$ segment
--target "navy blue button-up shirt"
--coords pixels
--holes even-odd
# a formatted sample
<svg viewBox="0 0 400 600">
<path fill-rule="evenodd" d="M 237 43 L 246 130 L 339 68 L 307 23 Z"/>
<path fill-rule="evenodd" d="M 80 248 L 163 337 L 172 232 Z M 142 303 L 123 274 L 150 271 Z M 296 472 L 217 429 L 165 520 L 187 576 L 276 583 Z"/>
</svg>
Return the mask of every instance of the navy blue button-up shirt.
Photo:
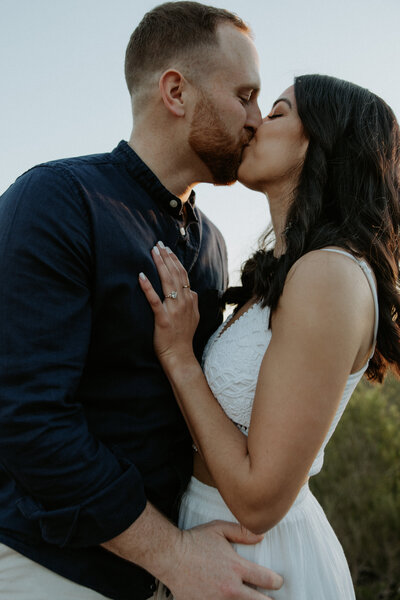
<svg viewBox="0 0 400 600">
<path fill-rule="evenodd" d="M 170 387 L 153 352 L 153 315 L 138 284 L 139 271 L 145 272 L 161 296 L 161 286 L 149 251 L 159 239 L 172 248 L 188 271 L 192 288 L 198 293 L 201 319 L 195 340 L 195 350 L 199 359 L 207 339 L 221 321 L 220 296 L 227 283 L 226 249 L 221 234 L 194 204 L 194 193 L 184 208 L 124 141 L 111 153 L 62 160 L 39 165 L 21 176 L 0 198 L 0 541 L 56 572 L 116 600 L 141 599 L 150 596 L 153 578 L 140 568 L 102 549 L 99 544 L 122 532 L 143 512 L 147 499 L 173 520 L 176 516 L 179 497 L 191 474 L 191 441 Z"/>
</svg>

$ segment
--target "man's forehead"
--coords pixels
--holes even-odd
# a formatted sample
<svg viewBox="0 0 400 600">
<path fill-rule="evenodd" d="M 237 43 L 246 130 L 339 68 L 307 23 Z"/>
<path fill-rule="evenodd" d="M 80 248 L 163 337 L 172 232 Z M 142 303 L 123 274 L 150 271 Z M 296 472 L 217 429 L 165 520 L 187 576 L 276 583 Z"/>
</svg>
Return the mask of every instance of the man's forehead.
<svg viewBox="0 0 400 600">
<path fill-rule="evenodd" d="M 223 77 L 230 80 L 234 79 L 237 85 L 244 85 L 253 89 L 259 89 L 260 85 L 259 66 L 259 60 L 257 51 L 254 44 L 248 35 L 232 25 L 221 24 L 218 29 L 219 43 L 216 50 L 218 70 Z"/>
<path fill-rule="evenodd" d="M 257 62 L 245 61 L 243 62 L 234 60 L 233 57 L 229 57 L 229 59 L 225 61 L 221 60 L 215 70 L 213 79 L 222 82 L 227 83 L 234 88 L 258 92 L 261 84 L 258 66 Z"/>
<path fill-rule="evenodd" d="M 227 52 L 231 53 L 233 49 L 237 54 L 244 55 L 250 55 L 257 56 L 257 52 L 253 41 L 248 33 L 231 24 L 221 23 L 216 30 L 216 37 L 219 48 L 222 52 Z"/>
</svg>

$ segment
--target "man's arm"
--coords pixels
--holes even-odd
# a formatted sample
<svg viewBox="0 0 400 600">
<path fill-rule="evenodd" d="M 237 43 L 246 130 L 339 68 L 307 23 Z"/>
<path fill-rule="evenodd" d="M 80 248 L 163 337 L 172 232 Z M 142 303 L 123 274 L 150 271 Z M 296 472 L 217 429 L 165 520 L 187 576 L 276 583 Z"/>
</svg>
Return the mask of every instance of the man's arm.
<svg viewBox="0 0 400 600">
<path fill-rule="evenodd" d="M 93 546 L 113 537 L 128 527 L 144 511 L 146 500 L 141 475 L 133 463 L 121 461 L 90 432 L 83 407 L 76 397 L 90 342 L 92 266 L 91 231 L 87 209 L 71 179 L 58 167 L 38 167 L 23 176 L 2 196 L 0 204 L 0 391 L 0 447 L 1 465 L 15 480 L 20 496 L 17 506 L 25 518 L 36 522 L 45 541 L 60 546 Z"/>
</svg>

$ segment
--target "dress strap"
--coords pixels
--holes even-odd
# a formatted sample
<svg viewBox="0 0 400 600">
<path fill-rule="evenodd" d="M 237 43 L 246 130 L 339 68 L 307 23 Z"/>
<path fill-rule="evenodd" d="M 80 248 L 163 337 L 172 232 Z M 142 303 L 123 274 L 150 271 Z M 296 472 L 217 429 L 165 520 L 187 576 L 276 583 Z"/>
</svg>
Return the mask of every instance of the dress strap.
<svg viewBox="0 0 400 600">
<path fill-rule="evenodd" d="M 363 271 L 368 281 L 373 296 L 374 302 L 375 311 L 374 332 L 374 339 L 372 347 L 372 351 L 369 357 L 369 359 L 374 355 L 375 349 L 377 336 L 379 321 L 379 307 L 377 290 L 375 281 L 371 269 L 367 263 L 364 259 L 359 259 L 349 252 L 342 250 L 331 248 L 321 248 L 322 251 L 330 252 L 334 252 L 348 257 L 358 264 Z"/>
</svg>

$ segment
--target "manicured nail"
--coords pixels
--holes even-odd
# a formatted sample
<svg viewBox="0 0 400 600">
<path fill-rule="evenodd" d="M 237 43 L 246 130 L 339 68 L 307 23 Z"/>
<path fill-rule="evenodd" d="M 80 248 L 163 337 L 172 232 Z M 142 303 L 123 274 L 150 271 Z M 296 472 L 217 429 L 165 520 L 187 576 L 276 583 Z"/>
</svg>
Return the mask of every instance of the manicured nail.
<svg viewBox="0 0 400 600">
<path fill-rule="evenodd" d="M 160 248 L 165 249 L 165 246 L 163 242 L 162 241 L 158 241 L 158 246 L 159 244 Z"/>
<path fill-rule="evenodd" d="M 155 253 L 155 254 L 160 255 L 160 252 L 157 246 L 155 246 L 154 245 L 153 250 Z"/>
<path fill-rule="evenodd" d="M 147 279 L 144 273 L 142 271 L 139 275 L 139 278 L 144 281 Z"/>
<path fill-rule="evenodd" d="M 280 589 L 283 583 L 283 578 L 279 575 L 277 574 L 273 581 L 273 588 L 271 589 Z"/>
<path fill-rule="evenodd" d="M 166 247 L 166 250 L 168 254 L 172 254 L 172 250 L 168 247 Z"/>
</svg>

